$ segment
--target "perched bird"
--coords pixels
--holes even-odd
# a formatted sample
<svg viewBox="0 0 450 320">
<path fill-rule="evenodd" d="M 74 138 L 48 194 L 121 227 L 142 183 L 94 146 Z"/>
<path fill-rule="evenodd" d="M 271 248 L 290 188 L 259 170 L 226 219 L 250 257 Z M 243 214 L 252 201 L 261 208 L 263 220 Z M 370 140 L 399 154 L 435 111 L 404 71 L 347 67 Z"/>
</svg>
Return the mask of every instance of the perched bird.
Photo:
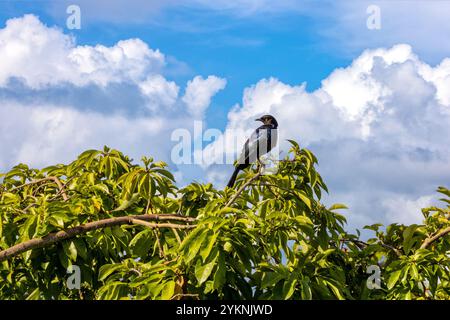
<svg viewBox="0 0 450 320">
<path fill-rule="evenodd" d="M 242 170 L 250 166 L 250 164 L 260 159 L 261 156 L 269 152 L 272 148 L 276 146 L 277 140 L 277 132 L 278 124 L 275 118 L 270 115 L 265 115 L 260 118 L 254 120 L 263 122 L 263 125 L 257 128 L 246 142 L 239 158 L 235 166 L 235 169 L 227 185 L 230 189 L 234 184 L 240 170 Z"/>
</svg>

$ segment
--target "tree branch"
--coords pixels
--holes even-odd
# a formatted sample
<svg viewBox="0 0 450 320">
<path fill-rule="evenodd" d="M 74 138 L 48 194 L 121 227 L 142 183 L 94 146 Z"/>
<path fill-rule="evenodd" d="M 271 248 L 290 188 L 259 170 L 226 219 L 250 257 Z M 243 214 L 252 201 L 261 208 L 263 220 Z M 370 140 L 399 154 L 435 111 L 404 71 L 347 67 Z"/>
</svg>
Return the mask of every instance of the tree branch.
<svg viewBox="0 0 450 320">
<path fill-rule="evenodd" d="M 352 242 L 360 249 L 362 249 L 368 246 L 369 246 L 369 244 L 363 241 L 356 239 L 342 239 L 343 242 Z M 384 243 L 378 242 L 380 243 L 374 243 L 380 245 L 385 248 L 392 250 L 399 258 L 402 254 L 400 250 L 390 245 L 388 245 Z"/>
<path fill-rule="evenodd" d="M 196 226 L 194 225 L 186 225 L 167 223 L 152 223 L 145 221 L 141 218 L 136 218 L 138 219 L 131 219 L 131 223 L 129 224 L 133 224 L 140 225 L 148 227 L 152 229 L 159 228 L 165 228 L 184 229 L 188 229 L 193 228 Z"/>
<path fill-rule="evenodd" d="M 159 224 L 146 222 L 148 221 L 171 220 L 189 222 L 195 221 L 195 219 L 190 217 L 186 217 L 169 214 L 152 215 L 145 214 L 141 215 L 133 215 L 110 218 L 88 223 L 65 230 L 52 233 L 40 238 L 35 238 L 15 245 L 0 252 L 0 262 L 1 262 L 24 252 L 34 249 L 45 247 L 55 243 L 75 237 L 75 236 L 99 229 L 127 224 L 138 224 L 153 228 L 173 228 L 184 229 L 195 228 L 195 225 L 186 225 L 167 223 L 161 223 Z"/>
<path fill-rule="evenodd" d="M 448 228 L 443 229 L 439 232 L 433 236 L 431 236 L 425 239 L 420 248 L 422 249 L 426 249 L 429 246 L 434 242 L 443 237 L 449 233 L 450 233 L 450 227 L 446 227 Z"/>
<path fill-rule="evenodd" d="M 33 180 L 32 181 L 18 186 L 11 189 L 11 191 L 13 191 L 29 185 L 36 184 L 47 181 L 51 181 L 55 183 L 57 185 L 59 192 L 62 196 L 64 201 L 68 201 L 68 197 L 65 191 L 65 189 L 59 178 L 55 176 L 50 176 L 41 179 Z"/>
<path fill-rule="evenodd" d="M 247 186 L 251 184 L 251 183 L 262 175 L 262 172 L 260 171 L 256 174 L 239 188 L 237 192 L 233 195 L 227 203 L 225 207 L 229 207 L 239 196 L 244 190 Z"/>
</svg>

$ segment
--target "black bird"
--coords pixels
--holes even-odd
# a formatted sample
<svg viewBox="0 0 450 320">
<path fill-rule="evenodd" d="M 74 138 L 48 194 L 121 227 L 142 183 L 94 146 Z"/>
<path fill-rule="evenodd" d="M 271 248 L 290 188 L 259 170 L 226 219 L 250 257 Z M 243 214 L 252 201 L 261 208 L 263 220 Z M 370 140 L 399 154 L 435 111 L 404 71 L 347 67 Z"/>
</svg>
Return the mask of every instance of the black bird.
<svg viewBox="0 0 450 320">
<path fill-rule="evenodd" d="M 235 166 L 235 169 L 227 185 L 230 189 L 234 184 L 240 170 L 242 170 L 250 166 L 250 164 L 256 161 L 263 155 L 269 152 L 272 148 L 276 146 L 277 140 L 277 130 L 278 124 L 275 118 L 270 115 L 265 115 L 260 118 L 254 120 L 263 122 L 263 125 L 257 128 L 246 142 L 239 158 Z"/>
</svg>

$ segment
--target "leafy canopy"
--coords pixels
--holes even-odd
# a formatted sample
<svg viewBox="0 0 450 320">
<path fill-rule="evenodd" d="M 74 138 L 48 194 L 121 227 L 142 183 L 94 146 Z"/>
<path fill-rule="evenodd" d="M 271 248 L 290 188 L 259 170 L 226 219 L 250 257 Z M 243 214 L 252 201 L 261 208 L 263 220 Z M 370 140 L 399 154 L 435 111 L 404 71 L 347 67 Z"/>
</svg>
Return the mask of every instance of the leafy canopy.
<svg viewBox="0 0 450 320">
<path fill-rule="evenodd" d="M 292 140 L 292 147 L 287 157 L 279 163 L 278 174 L 262 175 L 255 166 L 241 174 L 234 189 L 217 190 L 210 184 L 193 183 L 182 189 L 177 188 L 173 175 L 168 171 L 165 163 L 144 157 L 140 166 L 117 150 L 88 150 L 68 165 L 57 165 L 38 170 L 21 163 L 2 176 L 0 187 L 0 278 L 0 299 L 315 299 L 450 299 L 450 240 L 450 190 L 441 187 L 437 190 L 443 194 L 446 208 L 434 207 L 423 209 L 424 221 L 422 225 L 389 225 L 383 232 L 379 224 L 366 227 L 374 232 L 373 238 L 365 241 L 345 231 L 345 217 L 337 211 L 347 208 L 340 203 L 327 208 L 320 202 L 322 192 L 329 192 L 316 168 L 317 158 Z M 368 289 L 369 265 L 380 269 L 381 287 Z M 79 267 L 81 278 L 80 289 L 72 289 L 67 285 L 71 266 Z"/>
</svg>

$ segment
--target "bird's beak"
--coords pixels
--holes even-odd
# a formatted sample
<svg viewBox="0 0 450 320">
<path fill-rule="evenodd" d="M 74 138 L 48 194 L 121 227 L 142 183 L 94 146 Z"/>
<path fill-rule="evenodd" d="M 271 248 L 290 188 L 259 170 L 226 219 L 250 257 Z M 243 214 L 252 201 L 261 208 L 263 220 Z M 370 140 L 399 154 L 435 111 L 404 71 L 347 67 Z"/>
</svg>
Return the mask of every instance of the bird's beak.
<svg viewBox="0 0 450 320">
<path fill-rule="evenodd" d="M 260 118 L 256 118 L 258 119 L 255 119 L 255 121 L 259 121 L 263 122 L 264 121 Z"/>
</svg>

